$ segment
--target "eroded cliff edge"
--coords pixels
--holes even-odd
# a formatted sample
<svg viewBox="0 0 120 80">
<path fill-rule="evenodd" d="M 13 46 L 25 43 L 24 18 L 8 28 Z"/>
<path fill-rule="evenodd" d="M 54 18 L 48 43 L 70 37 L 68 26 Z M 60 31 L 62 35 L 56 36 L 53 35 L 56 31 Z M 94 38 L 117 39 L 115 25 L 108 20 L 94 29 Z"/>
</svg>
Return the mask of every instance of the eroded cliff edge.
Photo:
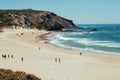
<svg viewBox="0 0 120 80">
<path fill-rule="evenodd" d="M 49 30 L 53 30 L 51 31 L 58 30 L 62 30 L 64 28 L 76 28 L 76 25 L 71 21 L 73 20 L 69 20 L 62 17 L 58 16 L 54 13 L 46 11 L 41 11 L 29 9 L 25 9 L 23 10 L 0 10 L 0 28 L 7 27 L 15 26 L 19 26 L 25 28 L 27 27 L 32 28 L 42 29 Z"/>
</svg>

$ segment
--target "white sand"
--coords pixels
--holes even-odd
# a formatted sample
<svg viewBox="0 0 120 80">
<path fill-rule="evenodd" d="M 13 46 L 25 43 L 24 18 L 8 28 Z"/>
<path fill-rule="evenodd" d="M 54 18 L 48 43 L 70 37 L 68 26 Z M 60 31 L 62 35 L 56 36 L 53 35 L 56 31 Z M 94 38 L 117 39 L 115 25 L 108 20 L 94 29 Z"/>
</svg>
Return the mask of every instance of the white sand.
<svg viewBox="0 0 120 80">
<path fill-rule="evenodd" d="M 35 36 L 42 34 L 47 33 L 46 31 L 30 30 L 32 29 L 27 30 L 23 29 L 18 29 L 20 30 L 6 30 L 5 32 L 1 33 L 0 34 L 0 68 L 9 69 L 11 69 L 15 71 L 17 70 L 21 71 L 25 71 L 25 72 L 34 74 L 38 77 L 42 78 L 42 80 L 120 80 L 120 62 L 113 63 L 114 59 L 117 59 L 115 58 L 113 58 L 110 62 L 104 61 L 95 57 L 83 56 L 77 55 L 70 51 L 65 50 L 56 48 L 48 44 L 45 44 L 44 41 L 41 41 L 37 43 L 36 42 L 34 38 L 35 38 Z M 12 58 L 8 58 L 4 59 L 1 57 L 3 55 L 1 54 L 12 55 L 14 56 L 13 60 Z M 55 59 L 55 58 L 59 58 L 61 59 L 61 63 L 57 62 L 56 64 Z M 24 35 L 18 36 L 20 35 L 16 35 L 16 33 L 24 33 Z M 22 62 L 21 59 L 23 56 L 24 60 Z M 117 58 L 119 61 L 120 59 L 120 57 Z M 39 51 L 39 47 L 41 48 Z M 31 33 L 34 32 L 34 34 Z"/>
</svg>

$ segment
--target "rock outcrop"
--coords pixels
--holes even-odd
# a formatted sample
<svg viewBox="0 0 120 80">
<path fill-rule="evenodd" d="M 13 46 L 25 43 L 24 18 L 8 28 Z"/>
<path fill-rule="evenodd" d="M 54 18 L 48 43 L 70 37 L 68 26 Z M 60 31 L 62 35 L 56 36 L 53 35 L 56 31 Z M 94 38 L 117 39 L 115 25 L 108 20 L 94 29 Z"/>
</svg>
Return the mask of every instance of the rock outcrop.
<svg viewBox="0 0 120 80">
<path fill-rule="evenodd" d="M 57 14 L 51 13 L 53 12 L 44 11 L 40 11 L 29 9 L 25 9 L 27 10 L 0 10 L 0 27 L 11 26 L 17 26 L 26 27 L 35 28 L 49 30 L 62 30 L 64 28 L 76 28 L 75 24 L 71 21 L 73 20 L 69 20 L 56 15 Z"/>
</svg>

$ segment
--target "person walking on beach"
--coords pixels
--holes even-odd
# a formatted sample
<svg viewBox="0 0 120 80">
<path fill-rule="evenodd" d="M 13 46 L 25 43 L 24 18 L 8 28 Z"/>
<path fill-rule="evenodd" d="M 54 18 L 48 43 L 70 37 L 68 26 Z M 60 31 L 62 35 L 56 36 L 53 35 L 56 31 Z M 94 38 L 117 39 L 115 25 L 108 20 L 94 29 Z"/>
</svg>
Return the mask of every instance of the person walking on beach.
<svg viewBox="0 0 120 80">
<path fill-rule="evenodd" d="M 1 56 L 3 57 L 1 58 L 5 58 L 6 60 L 6 54 Z"/>
<path fill-rule="evenodd" d="M 55 62 L 57 63 L 57 58 L 55 58 Z"/>
<path fill-rule="evenodd" d="M 80 54 L 81 55 L 82 55 L 81 51 Z"/>
<path fill-rule="evenodd" d="M 57 62 L 61 63 L 61 59 L 59 58 L 55 58 L 55 62 L 57 63 Z"/>
<path fill-rule="evenodd" d="M 61 59 L 59 58 L 58 60 L 60 64 L 61 60 Z"/>
<path fill-rule="evenodd" d="M 21 61 L 23 61 L 23 57 L 22 56 Z"/>
<path fill-rule="evenodd" d="M 13 58 L 13 55 L 11 55 L 11 58 Z"/>
<path fill-rule="evenodd" d="M 10 55 L 8 53 L 8 58 L 10 58 Z"/>
<path fill-rule="evenodd" d="M 40 51 L 40 46 L 39 49 Z"/>
</svg>

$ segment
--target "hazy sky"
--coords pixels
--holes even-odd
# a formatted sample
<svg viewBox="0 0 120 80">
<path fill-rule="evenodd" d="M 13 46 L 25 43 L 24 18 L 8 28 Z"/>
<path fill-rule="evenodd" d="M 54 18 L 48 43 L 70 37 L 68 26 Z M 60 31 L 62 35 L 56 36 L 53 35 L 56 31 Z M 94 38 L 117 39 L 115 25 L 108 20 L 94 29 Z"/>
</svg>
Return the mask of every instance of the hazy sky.
<svg viewBox="0 0 120 80">
<path fill-rule="evenodd" d="M 95 23 L 93 24 L 98 24 L 100 23 L 105 24 L 110 23 L 108 24 L 116 23 L 120 23 L 120 0 L 0 0 L 0 9 L 23 9 L 30 8 L 40 10 L 44 10 L 53 12 L 60 16 L 73 20 L 76 24 L 90 24 L 88 23 L 92 24 Z"/>
</svg>

